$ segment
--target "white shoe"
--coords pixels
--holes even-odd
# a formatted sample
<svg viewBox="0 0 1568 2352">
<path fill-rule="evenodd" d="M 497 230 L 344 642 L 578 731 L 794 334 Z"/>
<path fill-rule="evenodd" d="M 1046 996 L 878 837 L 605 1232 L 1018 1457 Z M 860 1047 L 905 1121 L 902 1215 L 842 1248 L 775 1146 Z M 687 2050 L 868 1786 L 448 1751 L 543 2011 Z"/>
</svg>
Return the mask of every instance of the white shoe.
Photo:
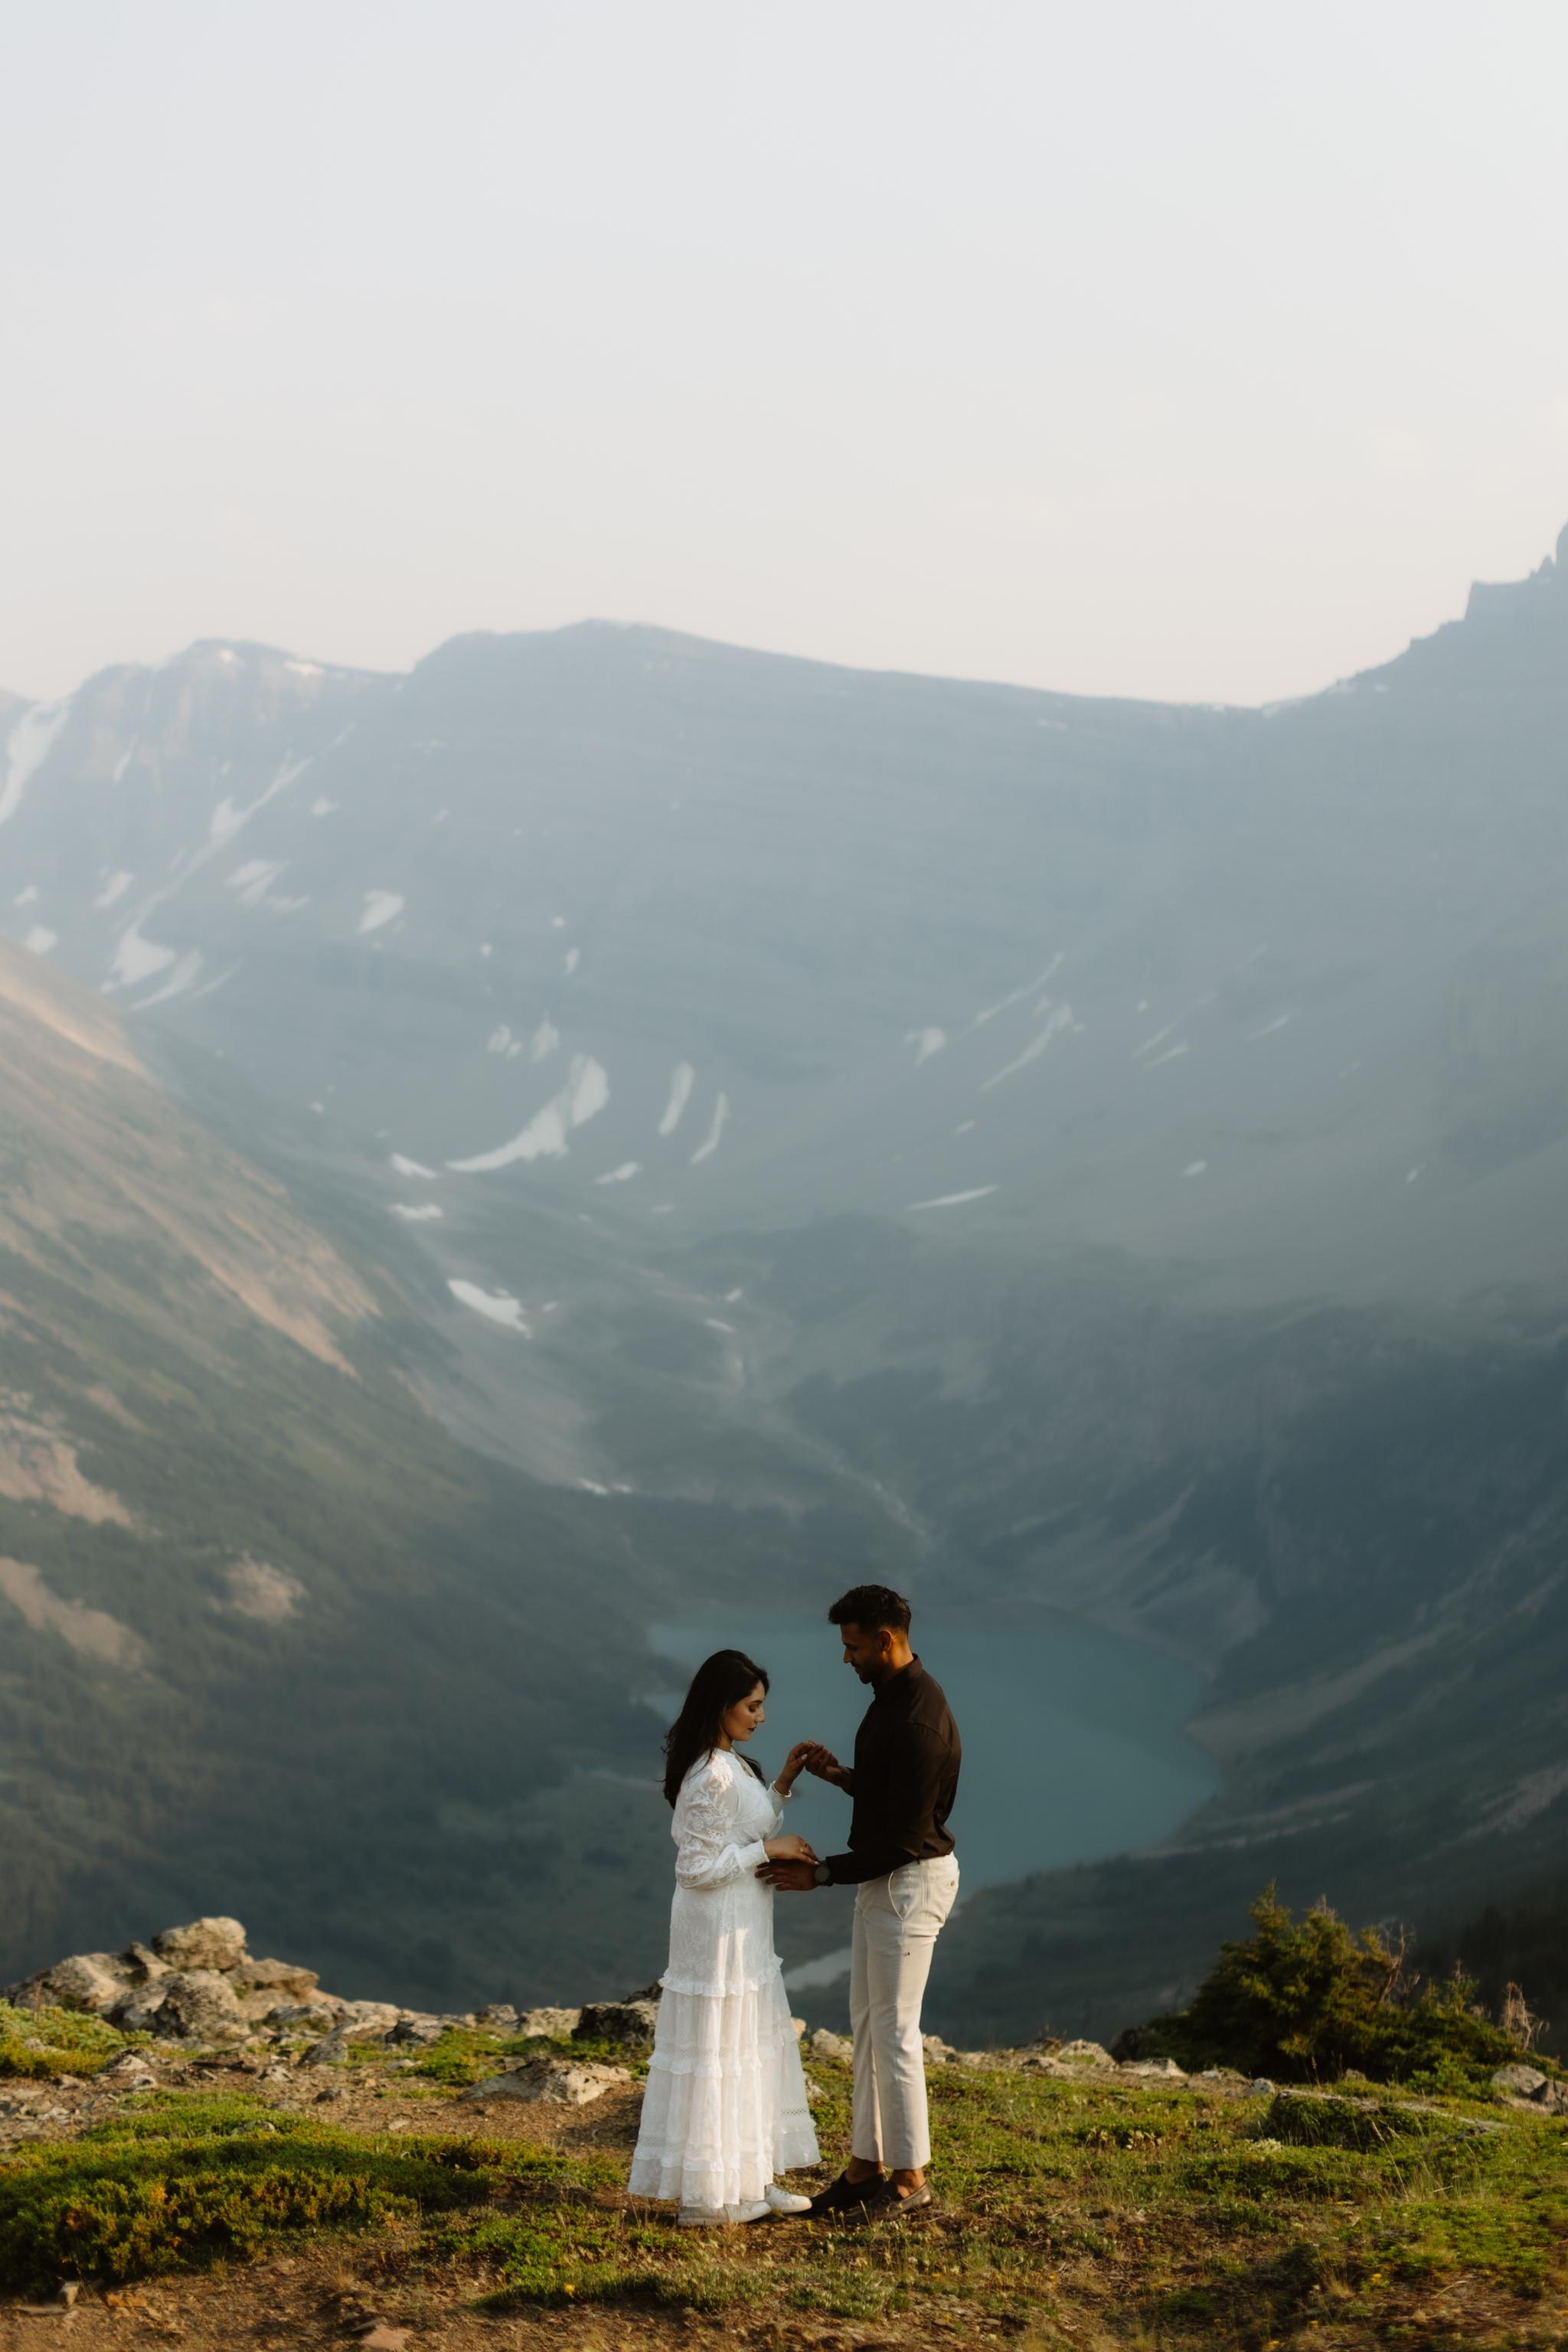
<svg viewBox="0 0 1568 2352">
<path fill-rule="evenodd" d="M 677 2225 L 683 2228 L 713 2228 L 724 2226 L 729 2217 L 723 2209 L 714 2210 L 682 2206 L 677 2215 Z"/>
<path fill-rule="evenodd" d="M 726 2207 L 724 2217 L 727 2221 L 737 2224 L 747 2224 L 769 2218 L 772 2210 L 770 2204 L 763 2199 Z"/>
<path fill-rule="evenodd" d="M 791 2192 L 774 2181 L 769 2184 L 764 2193 L 769 2211 L 778 2215 L 795 2215 L 809 2211 L 812 2200 L 809 2197 Z"/>
</svg>

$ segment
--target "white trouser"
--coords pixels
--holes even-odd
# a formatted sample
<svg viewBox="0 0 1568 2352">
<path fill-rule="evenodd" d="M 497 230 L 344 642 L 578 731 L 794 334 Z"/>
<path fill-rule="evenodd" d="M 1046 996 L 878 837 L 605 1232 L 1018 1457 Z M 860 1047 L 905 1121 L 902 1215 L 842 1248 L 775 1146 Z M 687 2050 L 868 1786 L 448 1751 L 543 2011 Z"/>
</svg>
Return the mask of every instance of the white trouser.
<svg viewBox="0 0 1568 2352">
<path fill-rule="evenodd" d="M 882 2163 L 893 2170 L 923 2168 L 931 2158 L 921 2015 L 935 1941 L 957 1897 L 959 1873 L 956 1859 L 950 1856 L 909 1864 L 885 1877 L 861 1883 L 853 1922 L 850 2005 L 854 2045 L 853 2156 L 858 2160 Z"/>
</svg>

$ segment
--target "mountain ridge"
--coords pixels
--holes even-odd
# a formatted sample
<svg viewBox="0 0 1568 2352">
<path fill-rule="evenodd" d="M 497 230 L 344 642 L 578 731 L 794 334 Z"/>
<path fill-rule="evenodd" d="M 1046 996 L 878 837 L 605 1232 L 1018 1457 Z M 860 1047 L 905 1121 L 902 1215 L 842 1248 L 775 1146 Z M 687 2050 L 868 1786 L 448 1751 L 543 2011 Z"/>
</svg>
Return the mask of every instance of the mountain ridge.
<svg viewBox="0 0 1568 2352">
<path fill-rule="evenodd" d="M 216 653 L 301 665 L 324 675 L 394 682 L 405 679 L 457 647 L 596 635 L 634 638 L 679 649 L 753 658 L 869 679 L 911 681 L 1034 696 L 1064 702 L 1176 710 L 1266 713 L 1297 707 L 1346 684 L 1378 677 L 1419 647 L 1453 643 L 1452 633 L 1508 607 L 1513 610 L 1543 583 L 1556 586 L 1568 572 L 1568 525 L 1564 525 L 1552 551 L 1522 582 L 1472 581 L 1464 613 L 1423 636 L 1410 639 L 1402 653 L 1368 665 L 1322 687 L 1255 704 L 1122 694 L 1091 694 L 1029 684 L 985 674 L 970 677 L 890 665 L 843 663 L 826 656 L 791 653 L 670 627 L 661 623 L 595 614 L 536 629 L 473 628 L 446 637 L 404 669 L 329 661 L 259 640 L 213 635 L 198 637 L 157 663 L 110 663 L 89 673 L 65 697 L 28 697 L 0 688 L 0 716 L 16 717 L 28 709 L 53 708 L 103 680 L 127 676 L 157 677 L 202 656 Z"/>
<path fill-rule="evenodd" d="M 421 1435 L 444 1508 L 467 1478 L 605 1570 L 598 1606 L 626 1690 L 649 1671 L 643 1630 L 694 1591 L 743 1601 L 748 1576 L 844 1585 L 873 1563 L 930 1606 L 1060 1608 L 1173 1643 L 1216 1675 L 1198 1728 L 1226 1752 L 1227 1790 L 1169 1852 L 984 1894 L 951 1930 L 951 1997 L 1004 2023 L 1037 2012 L 1039 1979 L 1097 2031 L 1172 1990 L 1116 1973 L 1130 1947 L 1184 1966 L 1269 1870 L 1374 1908 L 1379 1887 L 1430 1922 L 1436 1889 L 1528 1874 L 1562 1842 L 1548 1687 L 1559 1654 L 1552 1333 L 1568 1293 L 1559 1202 L 1568 1160 L 1568 945 L 1551 881 L 1568 852 L 1557 566 L 1374 672 L 1300 703 L 1258 711 L 1124 704 L 826 667 L 618 627 L 459 637 L 393 680 L 205 644 L 176 667 L 78 698 L 0 822 L 0 929 L 101 992 L 182 1104 L 324 1220 L 387 1308 L 372 1353 L 474 1453 Z M 552 1834 L 572 1841 L 576 1815 L 555 1780 Z M 541 1702 L 540 1769 L 559 1721 Z"/>
</svg>

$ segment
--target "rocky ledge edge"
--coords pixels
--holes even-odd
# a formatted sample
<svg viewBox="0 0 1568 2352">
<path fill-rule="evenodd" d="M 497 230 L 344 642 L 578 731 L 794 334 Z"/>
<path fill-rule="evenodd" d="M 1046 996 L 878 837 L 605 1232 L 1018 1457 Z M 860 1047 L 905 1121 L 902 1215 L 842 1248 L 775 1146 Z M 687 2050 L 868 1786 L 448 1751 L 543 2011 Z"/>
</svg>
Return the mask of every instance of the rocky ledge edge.
<svg viewBox="0 0 1568 2352">
<path fill-rule="evenodd" d="M 56 2009 L 94 2015 L 121 2031 L 168 2045 L 170 2054 L 225 2048 L 273 2051 L 280 2066 L 331 2066 L 347 2063 L 350 2044 L 378 2044 L 392 2054 L 415 2053 L 453 2030 L 487 2030 L 510 2038 L 619 2046 L 631 2056 L 652 2042 L 660 1990 L 656 1983 L 616 2001 L 525 2007 L 500 2001 L 462 2012 L 428 2012 L 384 2001 L 346 1998 L 323 1990 L 316 1972 L 300 1964 L 250 1955 L 245 1927 L 228 1916 L 212 1916 L 163 1930 L 120 1951 L 73 1954 L 0 1990 L 0 2001 L 20 2010 Z M 1190 2074 L 1169 2058 L 1142 2057 L 1135 2028 L 1107 2048 L 1093 2041 L 1048 2039 L 1023 2048 L 961 2050 L 931 2034 L 923 2039 L 928 2065 L 1021 2072 L 1071 2081 L 1099 2076 L 1152 2086 L 1187 2084 L 1271 2095 L 1277 2084 L 1221 2065 Z M 559 2053 L 534 2055 L 458 2095 L 479 2105 L 500 2096 L 583 2105 L 633 2080 L 630 2071 L 584 2053 L 580 2058 Z M 1504 2066 L 1493 2077 L 1493 2093 L 1511 2106 L 1568 2114 L 1568 2085 L 1521 2062 Z M 101 2088 L 139 2089 L 157 2080 L 151 2050 L 127 2047 L 97 2078 Z M 805 2052 L 818 2060 L 849 2062 L 854 2053 L 849 2038 L 793 2020 Z"/>
</svg>

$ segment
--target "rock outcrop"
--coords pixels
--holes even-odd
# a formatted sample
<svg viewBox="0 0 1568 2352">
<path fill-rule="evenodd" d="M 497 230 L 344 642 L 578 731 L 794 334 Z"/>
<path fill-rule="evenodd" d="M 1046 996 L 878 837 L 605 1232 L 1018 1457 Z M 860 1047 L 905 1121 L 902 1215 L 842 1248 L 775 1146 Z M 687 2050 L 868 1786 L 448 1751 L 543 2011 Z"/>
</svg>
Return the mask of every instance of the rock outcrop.
<svg viewBox="0 0 1568 2352">
<path fill-rule="evenodd" d="M 0 1999 L 20 2008 L 57 2008 L 96 2015 L 123 2030 L 198 2047 L 303 2032 L 356 2040 L 384 2039 L 397 2032 L 405 2041 L 436 2040 L 447 2020 L 383 2002 L 350 2000 L 321 1990 L 316 1971 L 297 1963 L 250 1955 L 244 1926 L 233 1917 L 216 1915 L 162 1930 L 147 1944 L 134 1941 L 119 1952 L 71 1955 L 0 1990 Z M 577 2017 L 574 2011 L 545 2014 Z"/>
<path fill-rule="evenodd" d="M 635 2078 L 628 2069 L 610 2064 L 543 2057 L 476 2084 L 458 2094 L 463 2100 L 479 2105 L 500 2099 L 574 2105 L 589 2104 L 609 2091 L 628 2085 Z"/>
<path fill-rule="evenodd" d="M 630 2060 L 648 2051 L 658 2025 L 659 1987 L 647 1986 L 617 2001 L 528 2007 L 496 2001 L 471 2011 L 438 2014 L 330 1993 L 306 1966 L 249 1954 L 245 1927 L 230 1916 L 208 1916 L 165 1930 L 118 1951 L 70 1955 L 0 1990 L 0 2001 L 23 2009 L 59 2009 L 94 2015 L 124 2032 L 149 2036 L 149 2047 L 123 2049 L 92 2078 L 100 2090 L 121 2095 L 158 2083 L 161 2043 L 173 2068 L 210 2063 L 189 2053 L 215 2051 L 268 2082 L 310 2081 L 317 2099 L 343 2097 L 353 2052 L 370 2046 L 394 2071 L 455 2028 L 557 2047 L 529 2053 L 459 2094 L 476 2107 L 495 2100 L 583 2105 L 635 2082 L 632 2066 L 594 2059 L 588 2050 L 610 2044 Z M 1110 2080 L 1151 2090 L 1187 2084 L 1228 2096 L 1274 2096 L 1276 2084 L 1217 2065 L 1190 2075 L 1170 2058 L 1143 2055 L 1147 2037 L 1131 2029 L 1108 2048 L 1094 2041 L 1049 2039 L 1019 2048 L 964 2051 L 928 2034 L 923 2051 L 928 2067 L 1002 2070 L 1078 2084 Z M 1492 2091 L 1499 2101 L 1553 2116 L 1568 2116 L 1568 2082 L 1521 2058 L 1492 2074 Z M 846 2066 L 855 2054 L 849 2037 L 792 2020 L 808 2066 Z M 11 2105 L 47 2116 L 49 2098 L 76 2078 L 64 2074 L 47 2084 L 7 2085 Z M 808 2098 L 821 2096 L 824 2084 L 807 2073 Z"/>
</svg>

